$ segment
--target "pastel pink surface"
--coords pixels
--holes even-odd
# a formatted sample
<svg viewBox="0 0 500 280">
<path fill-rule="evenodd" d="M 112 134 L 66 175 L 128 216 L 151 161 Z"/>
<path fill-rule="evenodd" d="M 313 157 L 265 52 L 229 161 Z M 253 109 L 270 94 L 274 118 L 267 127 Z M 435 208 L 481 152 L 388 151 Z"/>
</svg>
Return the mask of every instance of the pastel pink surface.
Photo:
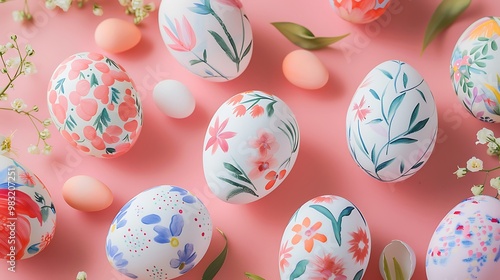
<svg viewBox="0 0 500 280">
<path fill-rule="evenodd" d="M 364 279 L 380 279 L 378 261 L 382 249 L 393 239 L 403 240 L 415 250 L 417 263 L 413 279 L 425 279 L 425 255 L 429 241 L 437 225 L 450 209 L 470 195 L 470 185 L 483 181 L 480 175 L 457 180 L 453 172 L 473 155 L 481 156 L 490 167 L 495 161 L 486 157 L 484 147 L 474 145 L 477 130 L 485 126 L 500 135 L 499 125 L 485 124 L 475 119 L 465 111 L 456 97 L 450 82 L 449 65 L 452 50 L 458 37 L 471 23 L 484 16 L 500 15 L 500 7 L 496 0 L 473 1 L 468 10 L 430 45 L 422 56 L 420 50 L 426 25 L 438 3 L 434 1 L 393 0 L 390 7 L 379 20 L 366 25 L 355 25 L 338 18 L 327 0 L 290 5 L 289 1 L 243 1 L 254 35 L 254 52 L 249 66 L 243 74 L 232 82 L 212 83 L 195 76 L 178 64 L 161 41 L 155 12 L 141 25 L 142 38 L 140 43 L 129 51 L 117 54 L 108 53 L 98 48 L 93 39 L 95 28 L 104 17 L 115 17 L 131 21 L 117 1 L 101 1 L 105 12 L 103 18 L 93 17 L 90 3 L 82 9 L 72 7 L 68 13 L 47 10 L 42 1 L 30 1 L 30 9 L 34 16 L 34 23 L 20 24 L 11 20 L 11 11 L 23 8 L 20 1 L 10 1 L 0 5 L 1 30 L 0 43 L 4 44 L 12 33 L 16 33 L 21 44 L 30 43 L 36 51 L 33 60 L 39 73 L 29 77 L 20 77 L 9 98 L 23 97 L 29 105 L 37 104 L 40 108 L 39 117 L 47 117 L 46 90 L 51 73 L 61 61 L 72 54 L 83 51 L 101 52 L 120 63 L 134 80 L 140 93 L 144 110 L 144 126 L 136 145 L 126 154 L 116 159 L 105 160 L 81 155 L 51 126 L 53 153 L 49 156 L 32 156 L 25 149 L 37 140 L 28 118 L 0 110 L 0 133 L 6 135 L 15 130 L 14 147 L 18 152 L 17 159 L 37 174 L 51 192 L 58 214 L 58 222 L 54 238 L 49 246 L 35 257 L 18 262 L 15 273 L 9 272 L 7 262 L 0 263 L 0 279 L 18 280 L 35 279 L 74 279 L 78 271 L 85 270 L 91 280 L 128 279 L 117 272 L 106 262 L 105 239 L 110 223 L 123 204 L 143 190 L 162 184 L 178 185 L 196 194 L 208 208 L 215 226 L 225 232 L 229 241 L 227 260 L 215 279 L 246 279 L 243 272 L 252 272 L 268 279 L 279 279 L 278 256 L 281 235 L 294 211 L 311 198 L 325 194 L 339 195 L 353 202 L 363 213 L 369 225 L 372 239 L 371 259 Z M 386 184 L 375 181 L 358 168 L 350 156 L 345 135 L 345 116 L 352 96 L 361 81 L 373 67 L 388 59 L 404 60 L 418 70 L 430 86 L 437 104 L 439 117 L 439 132 L 435 149 L 428 162 L 416 175 L 400 183 Z M 297 118 L 301 132 L 301 146 L 296 164 L 287 179 L 271 194 L 259 201 L 246 205 L 232 205 L 219 200 L 208 190 L 202 170 L 203 139 L 210 119 L 219 106 L 234 94 L 253 89 L 275 94 L 288 104 Z M 330 82 L 313 95 L 289 83 L 282 74 L 281 65 L 283 58 L 297 47 L 286 40 L 270 23 L 276 21 L 292 21 L 306 26 L 318 36 L 334 36 L 347 33 L 352 34 L 329 48 L 314 52 L 326 66 L 330 75 Z M 80 173 L 104 179 L 114 194 L 114 202 L 106 210 L 94 213 L 83 213 L 72 208 L 65 203 L 61 193 L 63 182 Z M 195 112 L 187 119 L 166 118 L 154 105 L 152 91 L 156 83 L 165 79 L 176 79 L 189 86 L 197 102 Z M 177 279 L 200 279 L 205 269 L 223 247 L 223 238 L 215 233 L 209 250 L 201 262 L 188 274 Z"/>
</svg>

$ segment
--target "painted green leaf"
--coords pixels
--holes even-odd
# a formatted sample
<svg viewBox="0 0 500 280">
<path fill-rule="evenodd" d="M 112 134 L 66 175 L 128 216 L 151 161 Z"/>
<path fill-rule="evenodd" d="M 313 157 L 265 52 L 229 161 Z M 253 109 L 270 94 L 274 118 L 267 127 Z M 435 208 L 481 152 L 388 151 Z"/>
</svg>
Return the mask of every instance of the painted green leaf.
<svg viewBox="0 0 500 280">
<path fill-rule="evenodd" d="M 393 76 L 387 71 L 383 69 L 379 69 L 382 73 L 390 79 L 392 80 L 393 78 Z"/>
<path fill-rule="evenodd" d="M 204 49 L 203 54 L 203 60 L 206 61 L 207 59 L 207 53 L 206 49 Z"/>
<path fill-rule="evenodd" d="M 45 222 L 47 221 L 49 215 L 49 211 L 50 207 L 46 206 L 45 206 L 41 208 L 41 211 L 42 221 Z"/>
<path fill-rule="evenodd" d="M 391 103 L 389 107 L 388 115 L 388 119 L 391 120 L 394 116 L 396 112 L 403 100 L 406 94 L 407 93 L 403 93 L 395 98 L 394 99 Z"/>
<path fill-rule="evenodd" d="M 405 89 L 407 88 L 408 78 L 407 74 L 405 73 L 403 73 L 403 85 Z"/>
<path fill-rule="evenodd" d="M 430 118 L 427 118 L 419 122 L 409 130 L 408 131 L 406 134 L 406 135 L 419 131 L 423 128 L 424 128 L 427 123 L 429 119 Z"/>
<path fill-rule="evenodd" d="M 377 172 L 378 172 L 383 169 L 385 168 L 392 163 L 392 161 L 396 158 L 392 158 L 392 159 L 385 161 L 378 165 L 377 166 L 375 170 Z"/>
<path fill-rule="evenodd" d="M 298 278 L 304 274 L 306 270 L 306 268 L 309 262 L 308 260 L 302 260 L 300 261 L 299 261 L 290 276 L 290 280 L 294 280 Z"/>
<path fill-rule="evenodd" d="M 65 93 L 64 88 L 64 86 L 65 78 L 61 78 L 63 79 L 58 80 L 56 84 L 55 90 L 56 90 L 60 88 L 61 93 Z"/>
<path fill-rule="evenodd" d="M 373 95 L 375 99 L 380 100 L 380 98 L 378 94 L 377 94 L 375 90 L 371 89 L 368 91 Z"/>
<path fill-rule="evenodd" d="M 223 165 L 225 169 L 236 174 L 240 174 L 241 176 L 242 172 L 240 170 L 230 163 L 226 162 L 224 162 Z"/>
<path fill-rule="evenodd" d="M 106 60 L 105 60 L 107 64 L 111 66 L 111 65 L 118 69 L 120 69 L 120 68 L 117 63 L 112 60 L 113 59 L 106 58 Z"/>
<path fill-rule="evenodd" d="M 491 41 L 491 47 L 493 51 L 497 51 L 498 50 L 498 46 L 495 40 Z"/>
<path fill-rule="evenodd" d="M 114 104 L 118 104 L 119 102 L 119 97 L 120 91 L 117 89 L 113 87 L 111 87 L 112 96 L 111 101 Z"/>
<path fill-rule="evenodd" d="M 91 77 L 91 79 L 90 83 L 91 87 L 98 86 L 99 84 L 99 83 L 96 77 L 95 73 L 93 73 Z"/>
<path fill-rule="evenodd" d="M 376 146 L 375 144 L 372 148 L 371 152 L 370 153 L 370 158 L 373 164 L 374 163 L 375 163 L 376 154 L 375 153 L 375 146 Z"/>
<path fill-rule="evenodd" d="M 207 268 L 204 273 L 202 277 L 202 280 L 212 280 L 216 275 L 224 263 L 227 253 L 228 249 L 228 245 L 227 238 L 223 232 L 220 229 L 216 228 L 219 232 L 224 238 L 225 242 L 223 250 L 221 252 Z"/>
<path fill-rule="evenodd" d="M 190 60 L 189 62 L 191 66 L 195 65 L 204 61 L 197 59 L 192 59 L 194 60 Z"/>
<path fill-rule="evenodd" d="M 321 205 L 311 205 L 310 207 L 314 209 L 319 212 L 325 216 L 331 221 L 333 230 L 334 231 L 334 235 L 339 246 L 341 246 L 341 233 L 342 227 L 341 229 L 342 221 L 343 217 L 348 216 L 352 213 L 351 212 L 356 208 L 349 206 L 343 209 L 339 215 L 338 220 L 334 217 L 330 210 L 325 207 Z"/>
<path fill-rule="evenodd" d="M 232 61 L 236 63 L 238 62 L 238 60 L 235 55 L 229 47 L 224 40 L 217 32 L 210 30 L 207 31 L 212 35 L 212 36 L 218 44 L 226 54 L 231 60 Z"/>
<path fill-rule="evenodd" d="M 368 122 L 366 123 L 368 124 L 376 124 L 382 122 L 383 120 L 379 118 L 377 118 L 372 120 Z"/>
<path fill-rule="evenodd" d="M 426 99 L 424 94 L 421 90 L 417 89 L 416 88 L 417 92 L 419 92 L 420 95 L 424 101 L 425 103 L 426 101 Z"/>
<path fill-rule="evenodd" d="M 264 278 L 257 275 L 251 273 L 245 272 L 245 276 L 248 276 L 246 277 L 252 280 L 265 280 Z"/>
<path fill-rule="evenodd" d="M 274 101 L 270 103 L 266 106 L 266 112 L 269 117 L 271 117 L 274 113 L 274 104 L 277 102 L 275 101 Z"/>
<path fill-rule="evenodd" d="M 354 277 L 353 280 L 361 280 L 364 273 L 364 270 L 362 269 L 358 271 Z"/>
<path fill-rule="evenodd" d="M 408 127 L 410 128 L 412 124 L 413 124 L 417 117 L 419 113 L 419 109 L 420 103 L 417 103 L 417 104 L 413 110 L 411 115 L 409 125 Z"/>
<path fill-rule="evenodd" d="M 471 0 L 443 0 L 436 9 L 433 14 L 427 26 L 425 33 L 422 49 L 422 53 L 434 38 L 445 29 L 451 25 L 458 17 L 458 16 L 464 12 L 471 2 Z"/>
<path fill-rule="evenodd" d="M 402 137 L 404 138 L 399 138 L 391 141 L 388 143 L 393 144 L 410 144 L 416 142 L 417 142 L 417 140 L 412 138 L 408 138 Z"/>
<path fill-rule="evenodd" d="M 104 128 L 108 126 L 108 122 L 112 121 L 111 120 L 107 111 L 106 108 L 103 108 L 103 109 L 99 115 L 94 122 L 93 125 L 96 129 L 97 130 L 102 134 L 104 130 Z"/>
<path fill-rule="evenodd" d="M 253 41 L 250 41 L 249 45 L 247 46 L 242 55 L 241 58 L 242 59 L 248 54 L 251 49 L 251 48 Z"/>
<path fill-rule="evenodd" d="M 259 197 L 259 195 L 257 194 L 251 189 L 247 187 L 244 186 L 240 188 L 236 188 L 229 192 L 227 196 L 226 195 L 226 200 L 228 200 L 237 195 L 244 193 L 248 193 L 253 195 L 257 197 Z"/>
<path fill-rule="evenodd" d="M 403 161 L 401 161 L 400 166 L 400 173 L 403 173 L 405 168 L 405 166 Z"/>
<path fill-rule="evenodd" d="M 312 50 L 319 49 L 326 47 L 330 45 L 339 41 L 349 35 L 349 33 L 340 36 L 332 37 L 316 37 L 310 30 L 303 26 L 292 22 L 273 22 L 272 25 L 276 28 L 290 41 L 294 44 L 304 49 Z"/>
<path fill-rule="evenodd" d="M 394 256 L 393 259 L 395 271 L 396 280 L 405 280 L 404 275 L 401 268 L 399 263 L 398 262 Z"/>
<path fill-rule="evenodd" d="M 412 167 L 411 169 L 415 169 L 419 167 L 423 164 L 425 163 L 422 161 L 417 163 L 413 166 Z"/>
<path fill-rule="evenodd" d="M 383 267 L 384 273 L 384 277 L 382 277 L 386 280 L 392 280 L 388 264 L 385 254 L 383 256 L 383 260 L 384 264 Z"/>
</svg>

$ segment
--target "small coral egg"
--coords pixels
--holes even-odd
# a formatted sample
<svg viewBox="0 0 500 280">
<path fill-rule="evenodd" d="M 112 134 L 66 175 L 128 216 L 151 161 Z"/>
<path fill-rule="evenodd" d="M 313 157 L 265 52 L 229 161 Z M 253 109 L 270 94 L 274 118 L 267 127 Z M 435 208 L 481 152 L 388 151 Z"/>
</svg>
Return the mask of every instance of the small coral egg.
<svg viewBox="0 0 500 280">
<path fill-rule="evenodd" d="M 67 180 L 64 184 L 62 190 L 62 194 L 65 201 L 72 207 L 78 210 L 88 212 L 100 211 L 110 206 L 113 200 L 113 196 L 111 190 L 102 182 L 92 177 L 83 175 L 78 175 Z"/>
<path fill-rule="evenodd" d="M 309 51 L 305 50 L 296 50 L 291 52 L 284 58 L 282 66 L 283 74 L 289 82 L 300 88 L 313 90 L 314 89 L 318 89 L 324 86 L 327 82 L 329 78 L 329 74 L 326 68 L 316 55 Z"/>
<path fill-rule="evenodd" d="M 108 52 L 113 53 L 117 53 L 125 51 L 130 49 L 139 43 L 141 39 L 141 32 L 137 26 L 130 22 L 115 18 L 110 18 L 101 22 L 97 27 L 95 31 L 95 41 L 98 46 L 102 49 Z"/>
<path fill-rule="evenodd" d="M 192 114 L 195 108 L 195 101 L 194 97 L 187 87 L 182 83 L 178 81 L 174 80 L 163 80 L 156 85 L 153 91 L 153 97 L 156 105 L 164 114 L 173 118 L 185 118 Z"/>
</svg>

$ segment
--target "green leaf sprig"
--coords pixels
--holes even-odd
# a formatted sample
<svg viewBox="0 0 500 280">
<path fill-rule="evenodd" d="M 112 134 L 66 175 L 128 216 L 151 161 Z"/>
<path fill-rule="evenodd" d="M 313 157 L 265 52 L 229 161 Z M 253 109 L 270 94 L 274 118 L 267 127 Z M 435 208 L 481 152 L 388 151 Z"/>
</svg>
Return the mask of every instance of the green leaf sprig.
<svg viewBox="0 0 500 280">
<path fill-rule="evenodd" d="M 226 235 L 221 230 L 217 228 L 220 234 L 224 237 L 225 243 L 223 250 L 221 252 L 207 268 L 204 273 L 202 277 L 202 280 L 212 280 L 216 275 L 219 271 L 224 263 L 227 255 L 228 247 L 228 243 Z"/>
<path fill-rule="evenodd" d="M 245 275 L 245 277 L 246 275 L 248 279 L 253 280 L 265 280 L 265 279 L 257 275 L 250 273 L 246 272 Z"/>
<path fill-rule="evenodd" d="M 315 50 L 323 48 L 341 40 L 349 35 L 350 33 L 345 34 L 340 36 L 332 37 L 316 37 L 310 30 L 303 26 L 292 22 L 275 22 L 270 23 L 275 27 L 290 41 L 294 44 L 304 49 L 311 50 Z"/>
<path fill-rule="evenodd" d="M 427 26 L 425 33 L 422 49 L 422 54 L 426 48 L 436 36 L 452 24 L 467 8 L 470 4 L 472 0 L 443 0 L 436 9 L 433 14 Z"/>
</svg>

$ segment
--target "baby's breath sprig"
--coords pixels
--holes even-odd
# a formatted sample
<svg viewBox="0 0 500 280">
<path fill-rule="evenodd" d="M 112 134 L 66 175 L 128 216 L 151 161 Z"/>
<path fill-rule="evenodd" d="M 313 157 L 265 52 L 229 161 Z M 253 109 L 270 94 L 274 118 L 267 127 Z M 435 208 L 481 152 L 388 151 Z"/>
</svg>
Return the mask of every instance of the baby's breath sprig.
<svg viewBox="0 0 500 280">
<path fill-rule="evenodd" d="M 484 187 L 487 181 L 489 173 L 500 169 L 500 165 L 496 167 L 488 169 L 484 168 L 482 160 L 475 157 L 471 157 L 467 162 L 465 167 L 460 167 L 453 173 L 458 177 L 456 178 L 461 178 L 465 176 L 469 173 L 480 172 L 486 173 L 485 178 L 482 184 L 474 185 L 471 188 L 471 192 L 475 195 L 481 195 L 484 191 Z M 496 138 L 494 134 L 490 129 L 483 128 L 477 132 L 477 138 L 476 145 L 478 144 L 487 145 L 486 153 L 491 156 L 496 156 L 500 161 L 500 138 Z M 499 177 L 492 178 L 489 182 L 492 187 L 497 190 L 496 198 L 499 198 L 500 194 L 500 175 Z"/>
<path fill-rule="evenodd" d="M 134 23 L 136 24 L 140 24 L 143 20 L 149 16 L 149 13 L 155 10 L 155 5 L 154 3 L 144 4 L 144 0 L 118 0 L 120 4 L 124 7 L 125 7 L 125 12 L 126 14 L 134 16 Z"/>
<path fill-rule="evenodd" d="M 9 42 L 4 45 L 0 45 L 0 60 L 2 64 L 0 73 L 6 75 L 8 82 L 0 91 L 0 101 L 8 101 L 7 90 L 14 88 L 14 82 L 20 75 L 28 75 L 36 73 L 36 68 L 34 64 L 28 60 L 35 52 L 30 45 L 26 45 L 24 49 L 24 55 L 18 44 L 16 35 L 12 35 Z M 48 144 L 47 140 L 51 136 L 48 128 L 51 124 L 51 120 L 47 118 L 43 120 L 34 115 L 39 111 L 39 107 L 35 105 L 29 109 L 23 99 L 17 98 L 10 103 L 10 107 L 0 106 L 0 110 L 11 111 L 27 117 L 35 128 L 37 135 L 37 144 L 28 146 L 28 151 L 32 154 L 40 154 L 39 146 L 43 143 L 42 153 L 47 155 L 51 152 L 52 146 Z M 0 137 L 0 154 L 12 152 L 12 135 L 5 137 Z M 8 57 L 11 53 L 16 53 L 12 56 Z"/>
</svg>

